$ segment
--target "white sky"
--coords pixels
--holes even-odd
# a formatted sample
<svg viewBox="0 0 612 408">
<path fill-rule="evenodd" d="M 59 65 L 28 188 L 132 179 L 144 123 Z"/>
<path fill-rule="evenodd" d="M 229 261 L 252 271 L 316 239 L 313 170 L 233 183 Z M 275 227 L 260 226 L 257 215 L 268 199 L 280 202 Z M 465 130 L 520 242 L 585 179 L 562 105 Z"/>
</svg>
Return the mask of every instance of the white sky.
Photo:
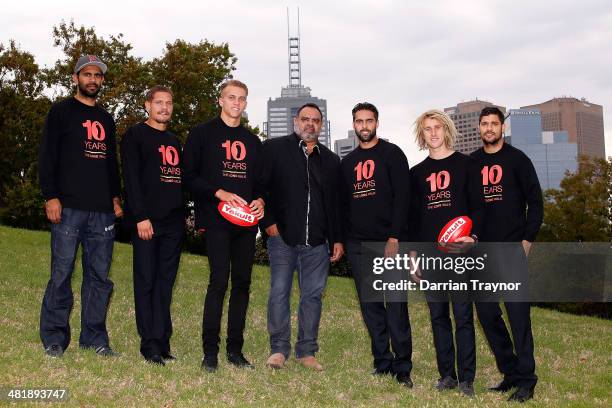
<svg viewBox="0 0 612 408">
<path fill-rule="evenodd" d="M 250 1 L 151 1 L 145 2 L 108 0 L 97 2 L 64 0 L 46 1 L 21 0 L 3 3 L 0 18 L 0 43 L 15 39 L 22 49 L 34 54 L 40 66 L 51 65 L 62 53 L 52 45 L 51 29 L 62 20 L 74 20 L 77 25 L 94 26 L 99 35 L 124 33 L 125 41 L 133 45 L 133 55 L 149 59 L 161 55 L 165 44 L 179 38 L 191 42 L 207 39 L 216 43 L 227 42 L 238 59 L 235 77 L 247 83 L 250 89 L 248 111 L 251 124 L 260 126 L 266 119 L 266 103 L 269 97 L 277 97 L 288 81 L 286 7 L 300 6 L 301 24 L 302 83 L 311 88 L 313 96 L 327 99 L 333 139 L 344 138 L 351 127 L 351 109 L 356 102 L 368 100 L 380 109 L 379 135 L 402 146 L 413 166 L 424 156 L 413 143 L 412 124 L 419 113 L 431 108 L 442 108 L 476 98 L 513 108 L 546 101 L 556 96 L 572 96 L 603 105 L 607 156 L 612 155 L 612 3 L 608 0 L 506 1 L 485 0 L 375 1 Z"/>
</svg>

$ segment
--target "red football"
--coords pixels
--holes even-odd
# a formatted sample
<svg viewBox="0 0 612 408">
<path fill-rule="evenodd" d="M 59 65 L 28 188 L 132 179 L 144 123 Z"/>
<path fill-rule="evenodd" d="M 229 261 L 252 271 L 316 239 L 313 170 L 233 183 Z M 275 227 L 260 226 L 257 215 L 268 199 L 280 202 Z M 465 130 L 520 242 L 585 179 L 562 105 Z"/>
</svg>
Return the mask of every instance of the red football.
<svg viewBox="0 0 612 408">
<path fill-rule="evenodd" d="M 468 236 L 470 235 L 472 228 L 472 220 L 467 216 L 459 216 L 449 221 L 442 229 L 438 237 L 438 242 L 443 243 L 451 243 L 455 242 L 457 238 Z"/>
<path fill-rule="evenodd" d="M 218 206 L 218 210 L 222 217 L 234 224 L 239 226 L 248 227 L 256 225 L 258 221 L 257 217 L 252 214 L 250 209 L 247 205 L 243 205 L 238 207 L 234 207 L 225 201 L 221 201 Z"/>
</svg>

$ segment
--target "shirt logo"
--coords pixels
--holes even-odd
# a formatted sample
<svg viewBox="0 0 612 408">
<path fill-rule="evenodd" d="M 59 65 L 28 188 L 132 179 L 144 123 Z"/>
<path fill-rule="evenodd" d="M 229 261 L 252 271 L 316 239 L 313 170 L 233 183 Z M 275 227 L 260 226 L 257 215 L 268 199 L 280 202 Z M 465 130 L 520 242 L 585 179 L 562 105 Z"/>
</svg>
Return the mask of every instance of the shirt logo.
<svg viewBox="0 0 612 408">
<path fill-rule="evenodd" d="M 482 177 L 482 181 L 484 198 L 486 203 L 496 201 L 503 201 L 503 185 L 499 184 L 502 180 L 503 174 L 503 168 L 499 165 L 494 165 L 492 166 L 483 166 L 481 171 Z"/>
<path fill-rule="evenodd" d="M 82 123 L 82 127 L 86 128 L 86 139 L 84 142 L 84 153 L 85 157 L 95 159 L 106 159 L 106 154 L 107 146 L 105 142 L 105 130 L 103 126 L 100 122 L 88 120 Z"/>
<path fill-rule="evenodd" d="M 162 165 L 160 165 L 160 181 L 167 183 L 181 183 L 181 170 L 178 166 L 179 162 L 179 155 L 177 150 L 174 146 L 169 146 L 161 145 L 158 151 L 161 155 L 162 161 Z"/>
<path fill-rule="evenodd" d="M 449 187 L 451 180 L 451 176 L 449 172 L 445 170 L 440 171 L 436 173 L 436 172 L 431 173 L 425 180 L 429 183 L 429 187 L 430 193 L 426 195 L 427 201 L 427 209 L 429 210 L 444 207 L 450 207 L 452 204 L 452 194 L 447 188 Z"/>
<path fill-rule="evenodd" d="M 375 168 L 375 162 L 370 159 L 368 160 L 359 162 L 354 169 L 355 173 L 355 181 L 353 184 L 353 199 L 357 199 L 376 195 L 376 184 L 375 179 L 373 179 Z"/>
<path fill-rule="evenodd" d="M 231 142 L 228 138 L 221 146 L 225 151 L 225 160 L 222 161 L 222 174 L 224 177 L 246 179 L 247 177 L 247 163 L 243 161 L 246 158 L 247 152 L 244 142 L 238 141 Z"/>
</svg>

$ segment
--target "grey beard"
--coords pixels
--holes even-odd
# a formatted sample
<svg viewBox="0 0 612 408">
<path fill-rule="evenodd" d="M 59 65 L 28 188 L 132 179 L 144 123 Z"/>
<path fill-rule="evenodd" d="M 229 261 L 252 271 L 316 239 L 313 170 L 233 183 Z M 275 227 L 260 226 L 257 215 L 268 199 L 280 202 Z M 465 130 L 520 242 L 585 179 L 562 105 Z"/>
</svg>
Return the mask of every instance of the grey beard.
<svg viewBox="0 0 612 408">
<path fill-rule="evenodd" d="M 319 137 L 320 133 L 321 132 L 317 133 L 301 132 L 297 127 L 294 127 L 294 130 L 297 135 L 305 142 L 317 141 Z"/>
</svg>

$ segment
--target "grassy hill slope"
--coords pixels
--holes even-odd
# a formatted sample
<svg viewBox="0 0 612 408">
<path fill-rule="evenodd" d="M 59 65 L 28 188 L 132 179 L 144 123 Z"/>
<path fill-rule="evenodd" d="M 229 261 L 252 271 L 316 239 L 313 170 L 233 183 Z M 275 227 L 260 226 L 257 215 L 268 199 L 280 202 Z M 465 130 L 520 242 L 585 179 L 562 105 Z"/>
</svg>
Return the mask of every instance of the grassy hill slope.
<svg viewBox="0 0 612 408">
<path fill-rule="evenodd" d="M 264 367 L 268 352 L 268 338 L 266 330 L 266 307 L 270 271 L 265 267 L 254 267 L 251 301 L 247 322 L 245 354 L 257 366 L 255 371 L 238 370 L 228 365 L 224 358 L 224 335 L 220 357 L 220 369 L 213 375 L 201 371 L 201 324 L 203 301 L 209 273 L 206 257 L 183 254 L 172 305 L 174 328 L 172 347 L 179 360 L 158 368 L 146 364 L 139 354 L 139 340 L 135 325 L 131 268 L 131 246 L 116 244 L 111 276 L 116 286 L 107 318 L 112 347 L 122 355 L 113 359 L 102 359 L 92 352 L 78 349 L 81 267 L 77 265 L 73 282 L 75 305 L 71 320 L 73 341 L 62 359 L 51 359 L 45 356 L 38 335 L 40 305 L 49 274 L 49 233 L 0 227 L 0 387 L 41 388 L 66 388 L 69 393 L 69 406 L 235 406 L 252 404 L 262 406 L 427 406 L 432 407 L 515 406 L 504 401 L 508 396 L 486 392 L 485 388 L 500 379 L 481 330 L 477 328 L 477 354 L 476 399 L 469 400 L 454 392 L 438 393 L 431 388 L 438 377 L 427 308 L 425 304 L 410 304 L 414 348 L 412 377 L 416 387 L 411 390 L 401 387 L 391 378 L 372 378 L 369 339 L 361 318 L 352 279 L 330 277 L 325 294 L 320 333 L 320 352 L 317 356 L 325 367 L 324 373 L 308 372 L 291 359 L 286 370 L 271 371 Z M 612 322 L 588 317 L 575 316 L 534 308 L 532 314 L 536 347 L 537 373 L 540 379 L 532 406 L 612 406 Z M 297 282 L 293 298 L 293 325 L 295 338 Z"/>
</svg>

